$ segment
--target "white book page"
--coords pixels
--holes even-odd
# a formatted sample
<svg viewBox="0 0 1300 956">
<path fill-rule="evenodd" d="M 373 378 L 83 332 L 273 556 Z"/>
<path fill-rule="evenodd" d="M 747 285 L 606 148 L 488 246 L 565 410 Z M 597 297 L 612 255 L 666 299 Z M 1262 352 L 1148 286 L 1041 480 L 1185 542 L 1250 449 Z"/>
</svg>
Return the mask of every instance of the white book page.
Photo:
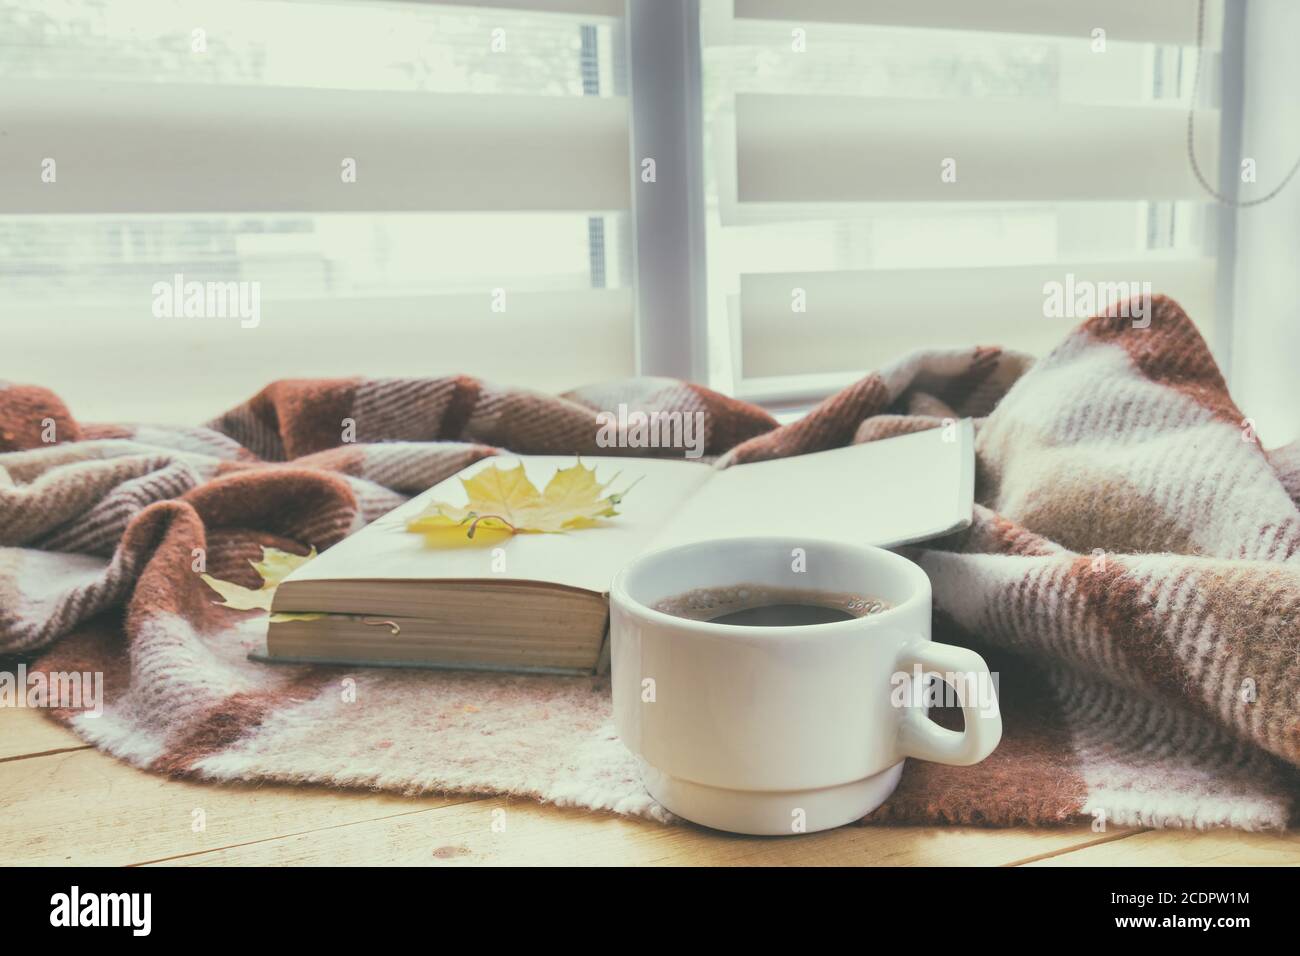
<svg viewBox="0 0 1300 956">
<path fill-rule="evenodd" d="M 737 466 L 717 472 L 714 478 L 686 503 L 651 545 L 652 549 L 719 538 L 762 535 L 808 537 L 890 547 L 931 538 L 967 527 L 972 519 L 974 484 L 974 444 L 972 422 L 964 419 L 947 431 L 943 428 L 822 452 Z"/>
<path fill-rule="evenodd" d="M 662 460 L 639 458 L 583 457 L 583 463 L 597 469 L 597 479 L 603 483 L 619 475 L 608 491 L 619 492 L 640 479 L 618 507 L 619 513 L 598 527 L 557 534 L 519 534 L 481 546 L 442 548 L 428 546 L 423 536 L 405 531 L 406 524 L 434 500 L 462 506 L 468 501 L 460 479 L 496 465 L 506 470 L 522 462 L 531 481 L 541 490 L 558 469 L 573 466 L 574 456 L 501 456 L 480 461 L 393 510 L 292 573 L 284 582 L 375 579 L 529 581 L 551 583 L 604 593 L 619 569 L 644 550 L 671 515 L 681 511 L 681 504 L 716 474 L 709 466 L 683 460 Z"/>
</svg>

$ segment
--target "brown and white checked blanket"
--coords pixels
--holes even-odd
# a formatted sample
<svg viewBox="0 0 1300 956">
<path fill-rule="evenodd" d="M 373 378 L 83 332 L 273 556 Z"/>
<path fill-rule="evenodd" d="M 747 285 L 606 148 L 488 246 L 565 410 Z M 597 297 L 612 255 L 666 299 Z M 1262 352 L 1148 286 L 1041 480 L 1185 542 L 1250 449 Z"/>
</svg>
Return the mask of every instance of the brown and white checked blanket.
<svg viewBox="0 0 1300 956">
<path fill-rule="evenodd" d="M 764 411 L 698 387 L 665 380 L 640 380 L 546 396 L 469 379 L 280 381 L 202 428 L 84 425 L 44 388 L 0 386 L 0 651 L 46 671 L 103 671 L 107 702 L 103 715 L 53 711 L 89 742 L 142 768 L 212 780 L 304 781 L 392 790 L 509 793 L 570 805 L 667 818 L 637 783 L 632 760 L 614 734 L 606 679 L 263 665 L 245 659 L 265 627 L 261 614 L 220 609 L 194 569 L 199 550 L 213 575 L 257 587 L 250 562 L 264 545 L 320 550 L 468 463 L 496 452 L 597 453 L 595 414 L 625 401 L 632 409 L 705 412 L 708 453 L 743 462 L 873 440 L 968 415 L 978 419 L 978 509 L 970 531 L 912 552 L 933 580 L 938 638 L 977 647 L 999 673 L 1005 738 L 991 759 L 963 770 L 910 762 L 895 795 L 871 821 L 1042 824 L 1100 818 L 1118 825 L 1277 828 L 1296 820 L 1300 783 L 1300 445 L 1266 453 L 1252 438 L 1200 336 L 1175 302 L 1159 299 L 1149 329 L 1112 317 L 1092 318 L 1042 361 L 988 347 L 917 354 L 860 381 L 794 424 L 779 427 Z M 357 442 L 340 441 L 350 418 Z"/>
</svg>

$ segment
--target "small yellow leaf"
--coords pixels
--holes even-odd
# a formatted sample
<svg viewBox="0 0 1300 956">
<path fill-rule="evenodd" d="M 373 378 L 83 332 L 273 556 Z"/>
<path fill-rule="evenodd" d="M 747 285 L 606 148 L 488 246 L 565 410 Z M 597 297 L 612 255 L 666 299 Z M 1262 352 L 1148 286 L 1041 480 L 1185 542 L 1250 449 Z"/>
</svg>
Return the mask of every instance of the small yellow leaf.
<svg viewBox="0 0 1300 956">
<path fill-rule="evenodd" d="M 261 562 L 249 562 L 263 579 L 263 587 L 274 588 L 295 569 L 316 557 L 314 546 L 305 557 L 275 548 L 264 547 Z"/>
<path fill-rule="evenodd" d="M 217 579 L 207 574 L 201 574 L 202 580 L 222 597 L 224 601 L 214 602 L 235 610 L 258 610 L 269 611 L 276 587 L 289 573 L 317 556 L 314 548 L 305 556 L 297 555 L 275 548 L 262 547 L 262 560 L 249 562 L 262 579 L 263 583 L 259 589 L 250 589 L 234 583 Z"/>
<path fill-rule="evenodd" d="M 201 578 L 224 599 L 220 604 L 226 607 L 238 610 L 262 610 L 269 611 L 272 597 L 274 593 L 274 589 L 249 589 L 234 583 L 218 579 L 204 573 Z"/>
</svg>

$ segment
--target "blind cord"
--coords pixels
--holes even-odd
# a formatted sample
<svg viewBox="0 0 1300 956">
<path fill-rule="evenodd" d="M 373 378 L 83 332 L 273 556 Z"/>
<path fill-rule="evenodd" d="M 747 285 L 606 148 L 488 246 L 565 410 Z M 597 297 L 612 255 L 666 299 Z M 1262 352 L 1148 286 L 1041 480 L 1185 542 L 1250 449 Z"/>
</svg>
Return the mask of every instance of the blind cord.
<svg viewBox="0 0 1300 956">
<path fill-rule="evenodd" d="M 1276 187 L 1264 196 L 1248 200 L 1237 200 L 1223 195 L 1208 182 L 1197 160 L 1194 145 L 1194 123 L 1201 70 L 1205 9 L 1206 0 L 1199 0 L 1198 6 L 1196 40 L 1197 59 L 1193 78 L 1187 128 L 1187 151 L 1194 174 L 1204 190 L 1220 203 L 1237 208 L 1245 208 L 1259 205 L 1273 199 L 1281 192 L 1300 169 L 1300 156 Z"/>
</svg>

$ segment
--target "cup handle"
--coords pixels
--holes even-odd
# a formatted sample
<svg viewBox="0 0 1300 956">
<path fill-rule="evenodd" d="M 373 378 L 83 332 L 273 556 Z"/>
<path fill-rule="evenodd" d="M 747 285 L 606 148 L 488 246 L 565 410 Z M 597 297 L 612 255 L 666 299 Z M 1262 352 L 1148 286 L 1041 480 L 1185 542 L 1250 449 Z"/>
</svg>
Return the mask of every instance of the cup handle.
<svg viewBox="0 0 1300 956">
<path fill-rule="evenodd" d="M 1002 719 L 992 679 L 977 684 L 990 690 L 991 699 L 983 708 L 980 702 L 967 700 L 969 685 L 964 681 L 954 682 L 958 700 L 963 710 L 964 730 L 959 732 L 942 727 L 929 718 L 921 706 L 910 706 L 904 715 L 899 732 L 899 748 L 903 755 L 940 763 L 962 766 L 978 763 L 990 755 L 1002 738 Z M 924 671 L 963 675 L 989 675 L 988 665 L 978 653 L 959 646 L 925 640 L 910 644 L 900 653 L 898 668 L 910 673 L 918 663 Z"/>
</svg>

